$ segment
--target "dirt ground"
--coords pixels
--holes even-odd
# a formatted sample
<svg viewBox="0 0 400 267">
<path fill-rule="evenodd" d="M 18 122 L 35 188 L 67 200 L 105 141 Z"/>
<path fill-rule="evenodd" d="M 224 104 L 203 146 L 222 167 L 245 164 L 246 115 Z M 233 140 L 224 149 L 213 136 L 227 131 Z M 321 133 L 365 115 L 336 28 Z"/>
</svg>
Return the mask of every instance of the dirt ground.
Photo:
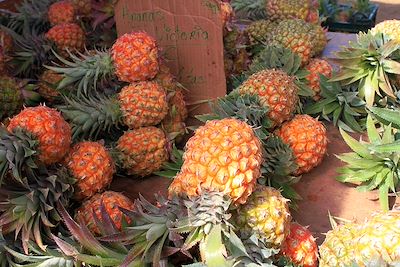
<svg viewBox="0 0 400 267">
<path fill-rule="evenodd" d="M 375 0 L 371 2 L 373 2 L 379 4 L 379 8 L 377 18 L 377 23 L 388 19 L 400 19 L 400 0 Z"/>
</svg>

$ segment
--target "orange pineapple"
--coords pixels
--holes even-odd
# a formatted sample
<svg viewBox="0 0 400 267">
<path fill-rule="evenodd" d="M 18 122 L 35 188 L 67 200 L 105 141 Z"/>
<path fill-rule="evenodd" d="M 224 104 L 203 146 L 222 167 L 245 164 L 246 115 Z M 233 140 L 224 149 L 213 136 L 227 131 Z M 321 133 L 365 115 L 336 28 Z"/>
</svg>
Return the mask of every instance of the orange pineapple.
<svg viewBox="0 0 400 267">
<path fill-rule="evenodd" d="M 151 174 L 161 168 L 162 164 L 168 160 L 167 145 L 167 140 L 163 131 L 155 127 L 151 126 L 152 127 L 143 127 L 138 129 L 125 132 L 119 139 L 116 147 L 119 152 L 119 157 L 124 169 L 131 175 L 137 175 L 143 177 Z"/>
<path fill-rule="evenodd" d="M 310 72 L 307 76 L 306 78 L 310 87 L 315 93 L 314 100 L 318 101 L 321 97 L 320 94 L 321 90 L 320 85 L 320 73 L 328 78 L 331 78 L 333 69 L 331 65 L 326 60 L 318 58 L 313 58 L 310 62 L 305 68 Z"/>
<path fill-rule="evenodd" d="M 162 62 L 160 62 L 159 66 L 159 70 L 157 74 L 154 79 L 154 81 L 158 82 L 167 92 L 172 91 L 174 92 L 176 89 L 178 84 L 177 83 L 176 78 L 171 72 L 168 66 L 164 65 L 166 64 Z"/>
<path fill-rule="evenodd" d="M 77 24 L 73 23 L 62 23 L 64 24 L 59 24 L 51 28 L 46 34 L 46 38 L 54 42 L 57 48 L 62 55 L 67 55 L 66 48 L 72 52 L 75 50 L 82 51 L 85 45 L 85 33 L 81 27 Z"/>
<path fill-rule="evenodd" d="M 107 191 L 101 194 L 97 194 L 85 201 L 77 211 L 76 216 L 77 221 L 86 225 L 93 234 L 101 235 L 101 233 L 95 222 L 93 215 L 95 214 L 101 221 L 101 204 L 103 204 L 106 212 L 107 212 L 115 226 L 117 230 L 121 230 L 124 222 L 128 224 L 132 221 L 125 215 L 122 212 L 119 208 L 122 208 L 128 210 L 134 210 L 134 203 L 128 198 L 123 195 L 123 194 L 111 191 Z"/>
<path fill-rule="evenodd" d="M 38 140 L 39 144 L 38 148 L 39 158 L 44 164 L 50 164 L 60 162 L 68 152 L 71 144 L 71 129 L 68 123 L 66 122 L 58 111 L 45 106 L 34 107 L 26 108 L 11 119 L 7 128 L 11 133 L 18 128 L 21 128 L 30 133 Z"/>
<path fill-rule="evenodd" d="M 145 126 L 151 126 L 156 125 L 161 122 L 168 112 L 168 107 L 165 90 L 157 83 L 150 81 L 143 82 L 139 82 L 131 84 L 123 88 L 119 94 L 118 97 L 120 108 L 123 114 L 123 121 L 129 128 L 133 129 Z"/>
<path fill-rule="evenodd" d="M 61 1 L 53 3 L 49 6 L 48 13 L 48 18 L 51 25 L 52 26 L 65 23 L 70 23 L 74 22 L 75 18 L 75 12 L 74 7 L 71 2 L 67 1 Z"/>
<path fill-rule="evenodd" d="M 186 144 L 186 148 L 183 157 L 184 162 L 180 172 L 175 178 L 169 188 L 169 192 L 170 196 L 183 194 L 190 196 L 195 196 L 201 194 L 201 189 L 223 192 L 228 195 L 237 203 L 245 203 L 248 197 L 252 192 L 261 173 L 261 165 L 263 160 L 261 142 L 249 125 L 242 121 L 232 118 L 227 119 L 208 121 L 205 125 L 198 128 L 195 133 Z"/>
<path fill-rule="evenodd" d="M 234 11 L 232 7 L 228 2 L 220 1 L 220 9 L 223 25 L 225 26 L 231 21 L 234 16 Z"/>
<path fill-rule="evenodd" d="M 317 267 L 318 257 L 318 248 L 314 238 L 309 230 L 305 227 L 297 223 L 292 222 L 290 226 L 290 232 L 283 243 L 280 251 L 283 255 L 287 257 L 294 263 L 300 266 L 309 267 Z"/>
<path fill-rule="evenodd" d="M 260 98 L 261 104 L 269 108 L 268 116 L 272 121 L 274 126 L 278 126 L 283 122 L 291 118 L 296 108 L 298 100 L 298 88 L 294 82 L 294 78 L 289 76 L 283 70 L 264 70 L 249 77 L 241 86 L 238 90 L 241 95 L 247 94 L 254 95 L 258 95 Z"/>
<path fill-rule="evenodd" d="M 146 80 L 154 78 L 157 74 L 159 69 L 158 48 L 154 38 L 143 32 L 135 32 L 137 33 L 125 34 L 118 38 L 111 50 L 111 55 L 114 62 L 115 72 L 120 81 L 133 82 Z"/>
<path fill-rule="evenodd" d="M 327 151 L 327 135 L 325 127 L 322 123 L 308 115 L 297 115 L 290 121 L 286 122 L 275 132 L 277 136 L 281 138 L 283 142 L 289 145 L 293 151 L 298 168 L 294 174 L 299 175 L 309 172 L 312 169 L 320 164 Z"/>
<path fill-rule="evenodd" d="M 97 142 L 80 142 L 72 147 L 65 161 L 68 168 L 73 177 L 77 180 L 75 184 L 75 197 L 80 200 L 89 197 L 91 197 L 95 194 L 104 190 L 111 182 L 114 174 L 116 170 L 115 165 L 110 155 L 104 146 Z"/>
<path fill-rule="evenodd" d="M 91 14 L 92 8 L 92 0 L 72 0 L 72 4 L 74 8 L 77 13 L 82 15 L 86 15 L 86 16 Z"/>
<path fill-rule="evenodd" d="M 57 85 L 63 78 L 63 76 L 51 70 L 45 70 L 39 79 L 38 87 L 38 91 L 42 97 L 46 99 L 47 101 L 52 102 L 60 95 L 57 89 Z"/>
</svg>

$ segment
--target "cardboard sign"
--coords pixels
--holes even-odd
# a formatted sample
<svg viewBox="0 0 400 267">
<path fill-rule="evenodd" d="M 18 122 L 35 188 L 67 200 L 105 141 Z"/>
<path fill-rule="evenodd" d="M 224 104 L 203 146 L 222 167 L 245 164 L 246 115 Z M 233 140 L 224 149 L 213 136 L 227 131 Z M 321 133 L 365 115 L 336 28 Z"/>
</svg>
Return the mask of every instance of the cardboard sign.
<svg viewBox="0 0 400 267">
<path fill-rule="evenodd" d="M 115 16 L 118 35 L 134 31 L 144 31 L 156 38 L 161 49 L 161 54 L 173 73 L 188 90 L 185 98 L 190 105 L 201 101 L 220 97 L 226 95 L 226 81 L 224 71 L 223 42 L 223 24 L 220 14 L 220 4 L 215 0 L 120 0 L 115 4 Z M 190 113 L 193 115 L 208 112 L 208 103 L 200 105 Z"/>
</svg>

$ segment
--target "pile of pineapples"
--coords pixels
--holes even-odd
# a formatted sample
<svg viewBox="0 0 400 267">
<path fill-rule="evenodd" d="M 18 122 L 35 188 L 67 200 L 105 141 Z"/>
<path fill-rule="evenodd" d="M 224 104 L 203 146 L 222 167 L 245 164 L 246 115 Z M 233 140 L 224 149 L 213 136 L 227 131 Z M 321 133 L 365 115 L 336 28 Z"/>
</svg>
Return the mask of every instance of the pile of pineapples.
<svg viewBox="0 0 400 267">
<path fill-rule="evenodd" d="M 320 53 L 326 43 L 325 33 L 314 13 L 317 6 L 307 1 L 268 1 L 264 7 L 271 19 L 254 23 L 244 32 L 237 31 L 232 22 L 232 7 L 221 1 L 221 15 L 225 23 L 225 49 L 231 49 L 230 56 L 241 59 L 241 67 L 235 68 L 232 93 L 210 102 L 211 113 L 195 116 L 204 124 L 194 130 L 185 126 L 188 113 L 184 98 L 185 89 L 170 72 L 153 37 L 144 32 L 131 32 L 116 38 L 111 1 L 72 0 L 68 1 L 26 0 L 15 13 L 6 13 L 0 33 L 0 118 L 3 122 L 0 131 L 0 266 L 307 266 L 333 266 L 379 266 L 394 265 L 400 257 L 398 252 L 400 215 L 396 210 L 373 215 L 363 226 L 350 223 L 334 227 L 320 248 L 319 257 L 317 243 L 308 229 L 292 221 L 290 211 L 299 197 L 290 185 L 321 163 L 327 151 L 327 135 L 324 124 L 303 112 L 305 106 L 326 98 L 325 90 L 337 84 L 328 81 L 333 69 L 327 61 L 313 57 Z M 141 197 L 133 200 L 119 192 L 110 191 L 109 186 L 114 178 L 142 179 L 155 174 L 173 178 L 166 196 L 158 196 L 155 204 Z M 374 141 L 388 142 L 387 133 L 382 137 L 370 129 Z M 247 42 L 245 46 L 238 45 L 238 39 Z M 366 152 L 356 145 L 352 145 L 356 151 Z"/>
</svg>

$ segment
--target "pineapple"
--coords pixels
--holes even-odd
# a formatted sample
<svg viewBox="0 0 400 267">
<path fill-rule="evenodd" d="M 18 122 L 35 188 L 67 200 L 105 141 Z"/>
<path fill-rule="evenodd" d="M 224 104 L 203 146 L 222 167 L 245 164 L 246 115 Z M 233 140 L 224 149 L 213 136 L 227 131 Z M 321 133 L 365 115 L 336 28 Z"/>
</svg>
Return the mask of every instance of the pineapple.
<svg viewBox="0 0 400 267">
<path fill-rule="evenodd" d="M 278 25 L 276 26 L 267 39 L 267 44 L 275 46 L 282 46 L 290 49 L 295 53 L 299 55 L 302 61 L 303 66 L 307 64 L 315 52 L 313 52 L 313 47 L 315 46 L 312 41 L 316 40 L 316 33 L 314 30 L 313 25 L 299 19 L 287 19 L 280 21 Z"/>
<path fill-rule="evenodd" d="M 48 18 L 51 25 L 52 26 L 65 23 L 70 23 L 74 22 L 75 18 L 75 11 L 73 6 L 71 2 L 67 1 L 60 1 L 50 5 L 48 11 Z"/>
<path fill-rule="evenodd" d="M 323 124 L 317 120 L 307 115 L 296 115 L 292 120 L 284 123 L 280 128 L 275 131 L 276 135 L 281 138 L 284 143 L 289 145 L 293 151 L 298 168 L 294 173 L 294 175 L 300 175 L 308 172 L 321 163 L 327 151 L 327 133 Z"/>
<path fill-rule="evenodd" d="M 11 119 L 7 129 L 11 133 L 20 129 L 33 135 L 38 142 L 37 152 L 38 154 L 38 159 L 43 163 L 48 165 L 54 163 L 60 162 L 68 152 L 71 144 L 71 129 L 69 125 L 57 110 L 49 108 L 45 106 L 34 107 L 26 108 Z"/>
<path fill-rule="evenodd" d="M 85 33 L 81 27 L 77 24 L 73 23 L 62 23 L 64 24 L 59 24 L 51 28 L 45 35 L 48 40 L 54 42 L 59 52 L 64 55 L 68 55 L 66 50 L 75 51 L 73 50 L 83 51 L 85 44 Z"/>
<path fill-rule="evenodd" d="M 400 41 L 400 20 L 392 19 L 394 20 L 386 20 L 377 24 L 372 30 L 371 30 L 373 34 L 382 33 L 389 36 L 390 39 L 394 39 L 395 40 Z"/>
<path fill-rule="evenodd" d="M 242 95 L 247 94 L 259 96 L 261 104 L 269 109 L 267 116 L 273 122 L 273 126 L 278 126 L 283 122 L 291 118 L 296 108 L 298 100 L 298 88 L 294 82 L 294 78 L 287 75 L 284 71 L 271 69 L 273 70 L 266 70 L 256 73 L 251 76 L 238 88 L 238 92 Z"/>
<path fill-rule="evenodd" d="M 305 68 L 309 71 L 309 73 L 306 78 L 308 82 L 309 87 L 315 92 L 314 100 L 317 101 L 321 98 L 320 94 L 321 90 L 320 81 L 320 75 L 323 75 L 328 78 L 331 78 L 333 70 L 331 64 L 330 66 L 329 62 L 323 59 L 317 58 L 313 58 Z"/>
<path fill-rule="evenodd" d="M 265 43 L 268 37 L 274 29 L 278 24 L 279 23 L 274 21 L 268 20 L 260 20 L 252 22 L 247 28 L 246 31 L 249 36 L 250 42 L 252 45 L 260 43 Z"/>
<path fill-rule="evenodd" d="M 159 170 L 164 162 L 168 161 L 167 144 L 167 140 L 163 131 L 155 127 L 151 126 L 152 127 L 143 127 L 138 129 L 125 132 L 118 140 L 116 149 L 119 151 L 119 158 L 122 163 L 124 169 L 127 170 L 128 174 L 135 175 L 143 177 L 149 175 L 154 172 Z"/>
<path fill-rule="evenodd" d="M 289 233 L 290 229 L 291 216 L 289 212 L 288 200 L 283 197 L 279 191 L 273 188 L 260 185 L 258 185 L 250 197 L 248 198 L 246 203 L 238 208 L 235 216 L 235 220 L 241 232 L 248 233 L 248 235 L 255 234 L 273 248 L 280 248 Z"/>
<path fill-rule="evenodd" d="M 165 63 L 161 61 L 159 65 L 159 70 L 157 74 L 154 78 L 154 81 L 158 82 L 161 86 L 163 88 L 168 92 L 175 92 L 177 89 L 178 84 L 176 80 L 176 77 L 171 73 L 170 69 Z"/>
<path fill-rule="evenodd" d="M 400 210 L 392 210 L 387 212 L 380 212 L 373 214 L 369 220 L 363 224 L 357 237 L 355 256 L 356 261 L 360 267 L 369 266 L 374 266 L 370 264 L 375 261 L 384 262 L 392 266 L 396 266 L 400 260 Z"/>
<path fill-rule="evenodd" d="M 175 92 L 171 92 L 168 96 L 168 113 L 165 117 L 162 122 L 162 126 L 166 133 L 171 134 L 173 139 L 179 138 L 176 140 L 179 141 L 180 137 L 185 134 L 185 123 L 184 123 L 188 116 L 188 112 L 184 98 L 183 90 L 178 88 Z"/>
<path fill-rule="evenodd" d="M 280 253 L 288 258 L 294 263 L 300 266 L 307 267 L 318 267 L 318 248 L 315 239 L 310 231 L 305 227 L 297 223 L 292 222 L 290 226 L 290 232 L 283 243 L 281 249 Z"/>
<path fill-rule="evenodd" d="M 247 199 L 252 192 L 261 173 L 262 155 L 262 149 L 260 140 L 255 134 L 252 128 L 244 122 L 233 118 L 227 118 L 227 119 L 207 121 L 205 125 L 198 128 L 195 133 L 186 144 L 186 148 L 183 157 L 184 161 L 180 172 L 175 178 L 169 188 L 169 196 L 182 195 L 195 196 L 200 194 L 204 190 L 212 190 L 222 192 L 229 196 L 236 203 L 245 203 Z"/>
<path fill-rule="evenodd" d="M 91 15 L 92 7 L 92 1 L 90 0 L 72 0 L 72 4 L 74 8 L 76 13 L 86 16 L 87 16 Z"/>
<path fill-rule="evenodd" d="M 326 46 L 328 41 L 326 33 L 327 30 L 323 28 L 320 24 L 313 24 L 312 27 L 312 31 L 314 38 L 312 39 L 313 47 L 312 52 L 312 56 L 318 56 L 322 54 Z"/>
<path fill-rule="evenodd" d="M 63 78 L 61 75 L 51 70 L 47 70 L 42 73 L 42 74 L 39 79 L 38 87 L 38 91 L 42 97 L 51 103 L 55 101 L 60 95 L 59 91 L 56 89 L 58 84 Z"/>
<path fill-rule="evenodd" d="M 12 183 L 1 186 L 1 193 L 0 198 L 2 199 L 0 207 L 0 232 L 3 234 L 13 234 L 18 244 L 22 243 L 23 250 L 26 255 L 32 246 L 32 241 L 43 250 L 51 240 L 52 231 L 57 230 L 61 223 L 61 217 L 56 207 L 60 204 L 69 207 L 73 193 L 73 180 L 67 175 L 65 170 L 50 171 L 45 169 L 41 169 L 34 174 L 28 174 L 26 178 L 30 181 L 22 187 Z"/>
<path fill-rule="evenodd" d="M 311 7 L 311 0 L 266 0 L 266 9 L 268 17 L 272 20 L 279 20 L 296 18 L 306 20 L 309 14 Z"/>
<path fill-rule="evenodd" d="M 319 248 L 319 267 L 343 267 L 352 266 L 353 261 L 356 249 L 354 240 L 359 236 L 359 231 L 357 225 L 353 223 L 347 223 L 335 226 L 333 230 L 331 230 L 327 233 L 324 241 Z"/>
<path fill-rule="evenodd" d="M 71 149 L 64 162 L 72 176 L 76 179 L 75 188 L 75 198 L 79 200 L 86 198 L 91 197 L 97 193 L 102 191 L 109 186 L 116 171 L 114 162 L 109 153 L 103 145 L 97 142 L 90 142 L 86 141 L 75 144 Z"/>
<path fill-rule="evenodd" d="M 87 226 L 92 233 L 97 235 L 102 234 L 96 223 L 95 215 L 99 221 L 102 219 L 101 214 L 101 205 L 104 205 L 105 210 L 110 217 L 113 223 L 118 230 L 121 230 L 124 224 L 130 224 L 132 220 L 123 213 L 120 208 L 131 211 L 134 210 L 134 203 L 128 198 L 122 194 L 117 192 L 111 191 L 106 191 L 102 193 L 94 195 L 94 196 L 82 203 L 82 205 L 77 209 L 76 214 L 76 218 L 78 222 L 82 223 Z"/>
<path fill-rule="evenodd" d="M 87 53 L 80 57 L 70 54 L 71 60 L 68 61 L 59 57 L 61 61 L 67 67 L 59 67 L 55 66 L 47 67 L 65 76 L 59 87 L 60 89 L 73 84 L 77 87 L 78 92 L 84 91 L 86 95 L 92 84 L 95 89 L 99 79 L 102 81 L 110 80 L 115 76 L 121 81 L 131 83 L 153 79 L 157 74 L 159 70 L 159 57 L 157 44 L 154 38 L 143 32 L 132 32 L 119 37 L 109 51 L 96 51 L 95 55 Z"/>
<path fill-rule="evenodd" d="M 74 138 L 87 137 L 94 137 L 101 133 L 107 132 L 111 129 L 124 124 L 131 129 L 135 129 L 146 126 L 153 126 L 159 124 L 167 114 L 168 110 L 168 105 L 165 91 L 157 82 L 151 81 L 133 83 L 124 87 L 119 94 L 109 97 L 101 96 L 85 98 L 65 98 L 68 104 L 58 107 L 63 113 L 67 120 L 70 120 L 73 127 Z"/>
</svg>

